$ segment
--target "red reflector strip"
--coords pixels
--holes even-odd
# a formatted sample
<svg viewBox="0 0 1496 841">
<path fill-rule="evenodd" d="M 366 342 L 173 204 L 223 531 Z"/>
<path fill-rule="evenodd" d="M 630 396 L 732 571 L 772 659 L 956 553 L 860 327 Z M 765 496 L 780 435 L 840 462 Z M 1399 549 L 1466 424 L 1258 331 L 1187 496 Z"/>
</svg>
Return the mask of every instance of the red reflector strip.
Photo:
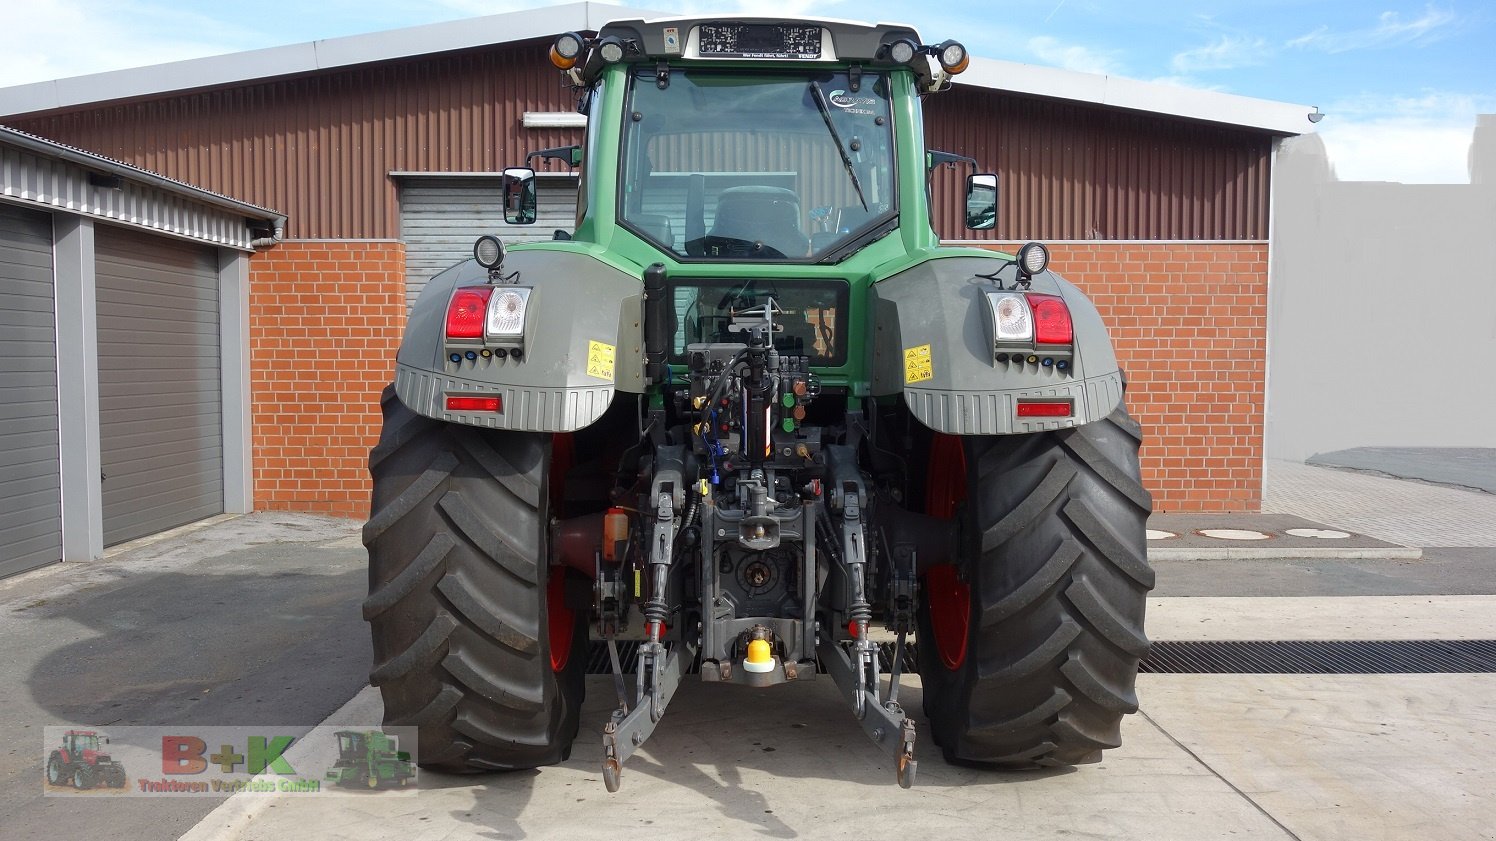
<svg viewBox="0 0 1496 841">
<path fill-rule="evenodd" d="M 500 396 L 446 396 L 446 410 L 451 411 L 469 411 L 502 412 L 502 401 Z"/>
<path fill-rule="evenodd" d="M 1017 417 L 1070 417 L 1072 413 L 1072 404 L 1068 401 L 1055 402 L 1051 401 L 1040 402 L 1036 401 L 1019 401 L 1017 405 Z"/>
</svg>

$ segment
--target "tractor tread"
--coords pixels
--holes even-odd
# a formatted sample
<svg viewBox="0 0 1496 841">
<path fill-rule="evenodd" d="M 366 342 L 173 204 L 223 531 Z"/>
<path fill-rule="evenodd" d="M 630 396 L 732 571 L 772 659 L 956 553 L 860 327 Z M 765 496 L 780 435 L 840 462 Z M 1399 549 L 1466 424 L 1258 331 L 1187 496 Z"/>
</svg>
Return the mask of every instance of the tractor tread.
<svg viewBox="0 0 1496 841">
<path fill-rule="evenodd" d="M 1087 621 L 1089 625 L 1120 650 L 1140 659 L 1146 657 L 1150 649 L 1150 643 L 1141 628 L 1134 628 L 1106 602 L 1084 574 L 1077 574 L 1065 592 L 1070 602 Z"/>
<path fill-rule="evenodd" d="M 433 535 L 421 552 L 392 580 L 369 595 L 362 604 L 362 610 L 365 620 L 371 620 L 387 611 L 412 593 L 425 578 L 443 562 L 456 543 L 445 533 L 438 533 Z"/>
<path fill-rule="evenodd" d="M 1081 555 L 1081 546 L 1075 541 L 1066 537 L 1042 567 L 1021 585 L 983 610 L 981 622 L 983 626 L 989 626 L 1014 615 L 1041 599 L 1072 567 Z"/>
<path fill-rule="evenodd" d="M 459 462 L 451 453 L 441 453 L 432 461 L 427 469 L 398 496 L 370 518 L 363 528 L 362 538 L 365 546 L 369 546 L 390 527 L 404 518 L 417 508 L 427 496 L 449 478 Z"/>
<path fill-rule="evenodd" d="M 446 597 L 449 604 L 469 624 L 481 630 L 495 641 L 523 655 L 528 656 L 538 654 L 540 645 L 537 635 L 521 629 L 522 620 L 511 615 L 488 598 L 458 570 L 447 574 L 437 585 L 437 589 Z"/>
<path fill-rule="evenodd" d="M 458 491 L 448 491 L 440 500 L 439 507 L 447 516 L 452 526 L 458 531 L 486 557 L 494 561 L 523 586 L 534 587 L 537 581 L 538 566 L 532 562 L 527 564 L 522 553 L 527 551 L 522 538 L 506 531 L 514 524 L 495 522 L 496 518 L 482 516 Z"/>
<path fill-rule="evenodd" d="M 406 676 L 425 661 L 432 658 L 448 641 L 452 633 L 458 626 L 458 622 L 443 611 L 437 614 L 422 633 L 411 645 L 373 670 L 370 675 L 370 685 L 380 686 Z"/>
<path fill-rule="evenodd" d="M 574 656 L 564 672 L 552 672 L 548 650 L 546 477 L 550 456 L 550 435 L 473 429 L 421 417 L 399 402 L 391 386 L 383 394 L 384 428 L 369 458 L 373 482 L 370 517 L 363 533 L 370 557 L 369 593 L 362 608 L 371 626 L 375 658 L 370 681 L 381 689 L 387 724 L 417 727 L 421 767 L 454 773 L 539 767 L 563 761 L 577 732 L 586 656 Z"/>
<path fill-rule="evenodd" d="M 1049 767 L 1093 762 L 1120 743 L 1120 717 L 1138 709 L 1135 687 L 1139 661 L 1150 649 L 1143 625 L 1146 595 L 1156 579 L 1147 562 L 1145 529 L 1152 498 L 1142 486 L 1137 456 L 1142 430 L 1120 406 L 1109 419 L 1054 432 L 966 439 L 968 499 L 959 513 L 971 543 L 962 572 L 972 589 L 971 621 L 965 661 L 956 669 L 946 668 L 941 658 L 920 648 L 925 704 L 933 739 L 951 761 L 1009 768 Z"/>
</svg>

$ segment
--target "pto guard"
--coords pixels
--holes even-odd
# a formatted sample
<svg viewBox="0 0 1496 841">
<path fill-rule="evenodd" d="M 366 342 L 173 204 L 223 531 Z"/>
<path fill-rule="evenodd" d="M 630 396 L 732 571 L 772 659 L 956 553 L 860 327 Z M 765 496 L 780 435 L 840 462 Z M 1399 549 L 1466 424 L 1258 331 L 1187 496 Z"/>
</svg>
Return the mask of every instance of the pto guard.
<svg viewBox="0 0 1496 841">
<path fill-rule="evenodd" d="M 1107 417 L 1122 400 L 1122 378 L 1106 329 L 1094 305 L 1076 287 L 1049 271 L 1033 277 L 1030 291 L 1062 296 L 1071 316 L 1075 341 L 1069 369 L 994 361 L 993 344 L 984 317 L 985 291 L 1013 290 L 1017 271 L 1011 265 L 989 279 L 999 261 L 979 256 L 930 260 L 878 282 L 871 287 L 869 309 L 874 339 L 873 392 L 876 396 L 901 393 L 915 418 L 938 432 L 957 435 L 994 435 L 1038 432 L 1082 425 Z M 1073 415 L 1065 418 L 1018 418 L 1017 401 L 1067 399 L 1073 401 Z"/>
<path fill-rule="evenodd" d="M 643 393 L 642 280 L 580 252 L 514 250 L 510 251 L 497 273 L 496 290 L 511 284 L 532 288 L 525 320 L 522 359 L 492 357 L 451 363 L 449 353 L 466 351 L 464 346 L 450 346 L 445 337 L 447 304 L 455 287 L 487 285 L 490 274 L 471 259 L 430 279 L 411 312 L 397 362 L 395 385 L 400 401 L 419 414 L 454 423 L 517 431 L 562 432 L 576 431 L 597 421 L 610 405 L 616 391 Z M 499 396 L 502 411 L 446 411 L 447 395 Z"/>
</svg>

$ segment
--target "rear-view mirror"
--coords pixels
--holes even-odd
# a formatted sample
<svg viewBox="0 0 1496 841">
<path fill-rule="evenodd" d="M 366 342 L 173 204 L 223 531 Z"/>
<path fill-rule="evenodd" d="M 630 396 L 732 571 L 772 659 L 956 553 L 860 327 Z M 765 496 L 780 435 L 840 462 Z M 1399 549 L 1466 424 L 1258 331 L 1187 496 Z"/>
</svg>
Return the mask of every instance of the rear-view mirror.
<svg viewBox="0 0 1496 841">
<path fill-rule="evenodd" d="M 989 173 L 968 175 L 966 190 L 966 227 L 975 230 L 990 230 L 995 227 L 997 210 L 998 189 L 997 175 Z"/>
<path fill-rule="evenodd" d="M 509 224 L 531 224 L 537 221 L 537 200 L 535 171 L 527 167 L 510 167 L 503 171 L 501 188 L 505 222 Z"/>
</svg>

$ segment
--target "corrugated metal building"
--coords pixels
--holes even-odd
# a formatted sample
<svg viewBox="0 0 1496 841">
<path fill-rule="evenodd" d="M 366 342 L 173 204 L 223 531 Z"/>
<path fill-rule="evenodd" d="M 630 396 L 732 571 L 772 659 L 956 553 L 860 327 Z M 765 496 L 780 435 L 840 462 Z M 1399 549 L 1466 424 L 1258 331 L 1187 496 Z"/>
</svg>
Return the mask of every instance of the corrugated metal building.
<svg viewBox="0 0 1496 841">
<path fill-rule="evenodd" d="M 107 546 L 226 511 L 251 510 L 247 391 L 248 258 L 257 232 L 267 237 L 285 221 L 278 214 L 0 126 L 0 577 L 63 559 L 91 559 Z"/>
<path fill-rule="evenodd" d="M 534 149 L 579 142 L 571 92 L 544 56 L 559 31 L 596 29 L 606 20 L 649 13 L 588 3 L 578 4 L 0 90 L 0 121 L 287 213 L 285 240 L 251 260 L 251 402 L 254 408 L 254 505 L 358 515 L 366 504 L 363 455 L 377 433 L 376 396 L 388 378 L 406 304 L 429 275 L 467 255 L 473 236 L 489 231 L 527 239 L 571 226 L 574 178 L 560 172 L 542 181 L 542 225 L 507 230 L 495 201 L 496 173 Z M 1151 426 L 1144 471 L 1162 510 L 1252 510 L 1260 505 L 1270 171 L 1277 139 L 1308 125 L 1301 107 L 977 58 L 954 90 L 927 98 L 926 123 L 930 146 L 973 156 L 1002 177 L 999 227 L 981 240 L 999 244 L 1038 238 L 1054 244 L 1055 268 L 1081 284 L 1109 317 L 1130 376 L 1133 412 Z M 941 172 L 934 182 L 941 234 L 954 240 L 969 237 L 956 220 L 958 172 Z"/>
</svg>

